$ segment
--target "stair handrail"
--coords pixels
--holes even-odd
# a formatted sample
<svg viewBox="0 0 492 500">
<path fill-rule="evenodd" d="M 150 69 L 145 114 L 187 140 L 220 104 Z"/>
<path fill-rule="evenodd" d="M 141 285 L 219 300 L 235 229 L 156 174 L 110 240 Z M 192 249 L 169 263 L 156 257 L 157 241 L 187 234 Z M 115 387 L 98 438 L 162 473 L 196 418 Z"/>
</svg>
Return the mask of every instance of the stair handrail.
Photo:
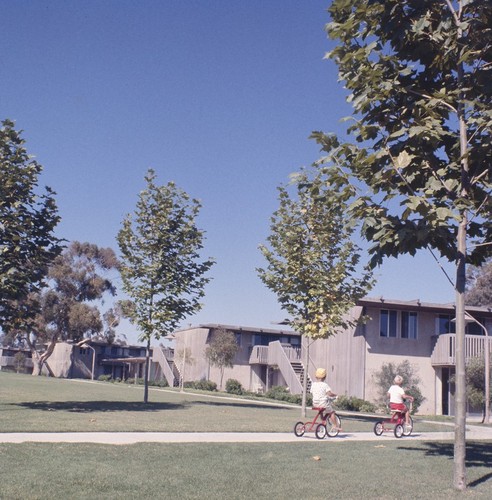
<svg viewBox="0 0 492 500">
<path fill-rule="evenodd" d="M 268 358 L 268 365 L 277 365 L 292 394 L 302 394 L 303 389 L 299 379 L 296 374 L 286 353 L 279 340 L 269 343 Z"/>
<path fill-rule="evenodd" d="M 164 376 L 166 379 L 170 387 L 174 387 L 175 378 L 174 374 L 164 353 L 162 347 L 159 346 L 153 349 L 152 361 L 158 364 L 160 367 Z"/>
</svg>

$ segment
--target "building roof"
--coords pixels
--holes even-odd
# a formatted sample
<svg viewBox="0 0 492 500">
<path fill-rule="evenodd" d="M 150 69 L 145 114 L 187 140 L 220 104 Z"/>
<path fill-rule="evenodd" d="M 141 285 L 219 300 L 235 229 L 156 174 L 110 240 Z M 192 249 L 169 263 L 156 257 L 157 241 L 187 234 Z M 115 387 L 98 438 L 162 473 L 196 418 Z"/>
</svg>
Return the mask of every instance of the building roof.
<svg viewBox="0 0 492 500">
<path fill-rule="evenodd" d="M 233 331 L 239 331 L 253 333 L 263 333 L 275 335 L 279 335 L 300 336 L 299 333 L 291 330 L 281 329 L 273 329 L 253 327 L 243 326 L 237 326 L 222 324 L 199 324 L 199 325 L 177 330 L 176 333 L 200 328 L 209 329 L 221 329 Z"/>
<path fill-rule="evenodd" d="M 410 301 L 406 301 L 387 299 L 383 297 L 375 298 L 366 297 L 358 301 L 359 306 L 374 307 L 414 311 L 418 311 L 437 312 L 454 314 L 456 308 L 454 303 L 447 303 L 443 304 L 423 302 L 418 299 Z M 466 311 L 473 314 L 473 313 L 485 316 L 492 317 L 492 308 L 488 307 L 466 306 Z"/>
</svg>

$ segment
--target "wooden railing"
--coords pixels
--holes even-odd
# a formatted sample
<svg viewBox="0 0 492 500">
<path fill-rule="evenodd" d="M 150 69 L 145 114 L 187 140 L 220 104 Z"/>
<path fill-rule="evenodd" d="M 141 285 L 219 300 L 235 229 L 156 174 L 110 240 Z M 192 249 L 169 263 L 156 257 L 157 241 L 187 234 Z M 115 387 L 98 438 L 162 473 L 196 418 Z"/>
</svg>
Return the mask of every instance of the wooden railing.
<svg viewBox="0 0 492 500">
<path fill-rule="evenodd" d="M 268 364 L 268 346 L 254 345 L 252 348 L 249 359 L 249 364 Z"/>
<path fill-rule="evenodd" d="M 269 364 L 269 346 L 256 345 L 252 346 L 249 361 L 250 364 Z M 281 344 L 284 351 L 289 361 L 301 361 L 301 347 L 296 347 L 284 345 Z"/>
<path fill-rule="evenodd" d="M 170 387 L 174 387 L 175 379 L 174 374 L 163 351 L 160 347 L 154 347 L 153 352 L 152 361 L 158 364 L 160 368 Z"/>
<path fill-rule="evenodd" d="M 431 355 L 431 365 L 450 366 L 454 366 L 456 362 L 456 334 L 442 334 L 437 337 L 435 346 Z M 483 336 L 465 335 L 465 356 L 467 360 L 476 357 L 483 357 L 485 348 L 485 340 L 488 339 L 489 345 L 489 352 L 492 352 L 492 338 Z"/>
<path fill-rule="evenodd" d="M 277 365 L 289 389 L 292 394 L 301 394 L 303 389 L 300 381 L 291 364 L 291 361 L 287 353 L 289 351 L 278 341 L 274 341 L 269 344 L 268 351 L 268 365 Z M 292 352 L 288 353 L 292 355 Z"/>
</svg>

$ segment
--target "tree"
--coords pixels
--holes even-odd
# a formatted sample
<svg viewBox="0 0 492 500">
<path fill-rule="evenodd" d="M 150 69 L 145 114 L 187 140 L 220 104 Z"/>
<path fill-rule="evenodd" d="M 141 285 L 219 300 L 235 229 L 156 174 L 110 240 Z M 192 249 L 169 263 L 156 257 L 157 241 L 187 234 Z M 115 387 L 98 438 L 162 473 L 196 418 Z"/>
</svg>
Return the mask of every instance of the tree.
<svg viewBox="0 0 492 500">
<path fill-rule="evenodd" d="M 485 406 L 486 402 L 485 391 L 485 363 L 483 357 L 476 357 L 467 360 L 466 367 L 466 378 L 467 400 L 472 406 L 476 408 L 479 407 L 483 409 L 484 421 L 485 417 Z M 454 384 L 456 378 L 452 376 L 451 380 Z"/>
<path fill-rule="evenodd" d="M 180 379 L 179 383 L 181 392 L 184 392 L 185 375 L 186 369 L 188 365 L 193 365 L 195 361 L 192 355 L 191 348 L 187 347 L 183 347 L 183 348 L 175 351 L 174 356 L 175 363 L 177 363 L 177 366 L 180 367 Z"/>
<path fill-rule="evenodd" d="M 5 329 L 23 325 L 26 315 L 32 318 L 38 311 L 33 307 L 19 310 L 17 306 L 20 301 L 27 300 L 29 296 L 40 291 L 45 285 L 45 278 L 50 264 L 62 249 L 62 241 L 53 234 L 60 219 L 54 197 L 54 192 L 47 186 L 43 192 L 38 192 L 38 180 L 43 167 L 29 156 L 24 146 L 25 142 L 11 120 L 4 120 L 0 129 L 0 316 L 0 325 Z"/>
<path fill-rule="evenodd" d="M 75 342 L 100 333 L 104 327 L 98 304 L 105 294 L 115 295 L 115 287 L 107 276 L 108 272 L 118 268 L 118 261 L 113 250 L 88 243 L 72 242 L 53 262 L 48 271 L 48 288 L 41 293 L 32 294 L 25 300 L 17 302 L 19 309 L 28 310 L 31 306 L 39 312 L 33 317 L 24 316 L 23 324 L 16 328 L 9 324 L 9 335 L 23 339 L 31 351 L 33 363 L 33 375 L 39 375 L 59 340 L 71 340 Z"/>
<path fill-rule="evenodd" d="M 225 368 L 232 368 L 235 357 L 239 349 L 235 336 L 233 332 L 222 328 L 215 330 L 212 339 L 206 349 L 205 355 L 212 365 L 218 367 L 220 371 L 220 389 L 223 389 L 223 379 Z"/>
<path fill-rule="evenodd" d="M 296 177 L 296 198 L 292 197 L 284 187 L 279 187 L 279 198 L 280 206 L 271 219 L 271 235 L 267 238 L 271 248 L 261 244 L 260 249 L 269 264 L 266 269 L 258 269 L 260 279 L 276 294 L 281 305 L 291 316 L 289 323 L 304 336 L 316 339 L 334 335 L 337 329 L 353 326 L 354 322 L 347 314 L 360 298 L 366 295 L 373 283 L 372 272 L 360 265 L 359 249 L 352 240 L 354 228 L 353 221 L 345 215 L 345 199 L 336 190 L 325 189 L 320 177 L 311 180 L 305 171 Z M 302 412 L 305 414 L 307 376 L 304 380 Z M 308 362 L 308 344 L 305 350 L 305 369 L 307 374 Z"/>
<path fill-rule="evenodd" d="M 492 306 L 492 260 L 490 260 L 480 267 L 470 267 L 467 276 L 467 283 L 465 299 L 466 304 L 472 306 L 479 306 L 488 307 Z"/>
<path fill-rule="evenodd" d="M 465 417 L 466 413 L 464 340 L 465 324 L 464 298 L 467 263 L 479 265 L 491 254 L 492 216 L 490 165 L 492 157 L 492 63 L 492 3 L 475 0 L 350 0 L 334 0 L 330 8 L 331 21 L 327 26 L 328 36 L 339 43 L 328 55 L 338 66 L 340 79 L 349 91 L 354 112 L 348 133 L 356 143 L 345 142 L 332 135 L 317 132 L 313 134 L 326 154 L 318 163 L 328 186 L 344 191 L 354 199 L 349 214 L 362 222 L 362 234 L 371 244 L 372 265 L 377 266 L 386 257 L 407 253 L 413 255 L 420 249 L 429 249 L 456 264 L 456 278 L 453 284 L 456 292 L 456 400 L 454 463 L 454 486 L 462 491 L 466 486 L 465 453 Z"/>
<path fill-rule="evenodd" d="M 155 183 L 156 174 L 150 169 L 145 177 L 147 188 L 140 193 L 134 216 L 129 215 L 124 219 L 122 228 L 119 232 L 117 238 L 122 257 L 121 273 L 124 289 L 132 301 L 132 307 L 128 309 L 130 320 L 137 324 L 141 331 L 140 340 L 147 342 L 147 360 L 145 374 L 144 402 L 148 402 L 148 374 L 150 363 L 150 343 L 152 338 L 159 339 L 162 335 L 173 332 L 182 320 L 202 307 L 200 300 L 204 295 L 204 288 L 210 279 L 205 276 L 214 263 L 213 258 L 201 261 L 199 252 L 203 247 L 204 234 L 195 224 L 201 205 L 196 199 L 192 199 L 172 182 L 159 187 Z"/>
</svg>

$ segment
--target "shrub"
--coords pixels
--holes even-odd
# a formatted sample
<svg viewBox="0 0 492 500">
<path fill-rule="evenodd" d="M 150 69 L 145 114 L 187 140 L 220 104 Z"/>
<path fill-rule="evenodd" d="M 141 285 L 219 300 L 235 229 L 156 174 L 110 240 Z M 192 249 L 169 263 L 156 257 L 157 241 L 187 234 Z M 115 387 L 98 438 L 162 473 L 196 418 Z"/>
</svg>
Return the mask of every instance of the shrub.
<svg viewBox="0 0 492 500">
<path fill-rule="evenodd" d="M 336 408 L 340 410 L 360 412 L 371 413 L 375 412 L 376 406 L 369 402 L 359 398 L 353 396 L 349 397 L 343 395 L 338 397 L 335 403 Z"/>
<path fill-rule="evenodd" d="M 217 391 L 217 385 L 216 383 L 209 380 L 199 380 L 197 381 L 189 381 L 184 383 L 184 387 L 199 390 L 201 390 L 213 392 Z"/>
<path fill-rule="evenodd" d="M 381 370 L 374 375 L 375 382 L 378 388 L 379 398 L 378 402 L 381 404 L 385 403 L 387 399 L 387 392 L 390 386 L 393 385 L 393 381 L 396 375 L 402 376 L 403 380 L 403 384 L 402 386 L 407 393 L 415 398 L 413 405 L 412 413 L 416 413 L 422 403 L 425 399 L 422 394 L 419 388 L 421 381 L 417 373 L 416 369 L 412 366 L 408 360 L 405 360 L 398 364 L 390 363 L 386 363 L 381 366 Z"/>
<path fill-rule="evenodd" d="M 238 381 L 234 379 L 228 379 L 226 382 L 226 387 L 225 385 L 226 392 L 230 394 L 243 395 L 244 391 L 242 384 Z"/>
<path fill-rule="evenodd" d="M 111 381 L 111 375 L 103 375 L 105 374 L 101 375 L 98 378 L 99 381 L 107 382 Z"/>
<path fill-rule="evenodd" d="M 265 397 L 272 399 L 291 403 L 296 404 L 302 404 L 302 394 L 292 394 L 288 391 L 286 387 L 280 386 L 274 386 L 266 392 Z M 307 407 L 312 405 L 312 397 L 309 393 L 307 396 L 306 403 Z"/>
</svg>

